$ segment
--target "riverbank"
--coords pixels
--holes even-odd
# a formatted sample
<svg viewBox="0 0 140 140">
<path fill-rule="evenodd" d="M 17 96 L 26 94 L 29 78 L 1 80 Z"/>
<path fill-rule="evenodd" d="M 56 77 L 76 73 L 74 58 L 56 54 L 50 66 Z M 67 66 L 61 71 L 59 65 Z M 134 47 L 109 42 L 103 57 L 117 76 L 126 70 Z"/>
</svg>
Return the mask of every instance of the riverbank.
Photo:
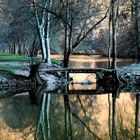
<svg viewBox="0 0 140 140">
<path fill-rule="evenodd" d="M 117 68 L 118 77 L 121 78 L 121 82 L 124 81 L 123 85 L 116 79 L 117 78 L 112 76 L 115 74 L 112 70 L 103 69 L 99 69 L 98 73 L 98 69 L 94 69 L 97 71 L 99 77 L 101 73 L 101 76 L 105 74 L 105 78 L 104 76 L 100 78 L 102 82 L 98 83 L 97 82 L 97 77 L 95 77 L 95 82 L 92 82 L 91 79 L 86 79 L 90 76 L 91 77 L 92 72 L 89 73 L 83 80 L 78 83 L 79 82 L 76 82 L 72 84 L 72 81 L 69 81 L 64 80 L 62 74 L 64 74 L 64 70 L 60 68 L 56 67 L 50 71 L 49 72 L 50 66 L 46 65 L 47 64 L 42 63 L 38 68 L 37 72 L 35 76 L 39 77 L 39 81 L 41 77 L 41 79 L 42 83 L 39 83 L 41 87 L 40 91 L 42 89 L 43 89 L 43 93 L 45 93 L 59 90 L 60 89 L 67 84 L 73 88 L 71 89 L 75 89 L 74 86 L 80 85 L 81 89 L 84 89 L 84 91 L 80 90 L 77 92 L 82 92 L 82 93 L 87 91 L 87 95 L 89 93 L 103 94 L 102 93 L 112 93 L 129 92 L 127 91 L 136 92 L 140 92 L 140 64 L 132 64 L 121 68 Z M 19 63 L 19 65 L 15 71 L 10 72 L 5 70 L 0 70 L 0 91 L 5 89 L 4 93 L 8 93 L 9 96 L 10 92 L 13 94 L 14 93 L 10 91 L 18 92 L 16 91 L 22 91 L 22 89 L 28 91 L 32 91 L 33 88 L 35 92 L 39 85 L 34 81 L 35 79 L 30 77 L 30 69 L 29 65 L 25 64 L 21 66 Z M 76 73 L 74 73 L 70 80 L 71 80 L 77 76 Z M 76 70 L 83 70 L 82 68 L 80 69 L 73 68 L 74 72 Z M 93 91 L 93 89 L 89 92 L 90 87 L 94 87 L 93 86 L 95 87 Z M 69 93 L 71 94 L 71 92 L 76 93 L 77 91 L 78 90 L 73 90 Z M 61 73 L 60 70 L 58 73 L 58 69 L 61 69 Z M 66 70 L 71 71 L 71 68 Z M 10 67 L 14 65 L 9 65 Z M 91 69 L 93 68 L 89 69 L 87 70 L 93 70 Z"/>
<path fill-rule="evenodd" d="M 6 59 L 5 61 L 1 61 L 1 56 L 0 59 L 0 80 L 4 81 L 5 77 L 6 76 L 2 74 L 5 72 L 8 74 L 20 75 L 22 76 L 29 77 L 30 75 L 30 65 L 32 65 L 31 60 L 31 58 L 26 59 L 26 61 L 23 60 L 25 60 L 24 57 L 21 56 L 21 59 L 19 59 L 23 61 L 16 61 L 20 56 L 17 57 L 13 55 L 9 55 L 8 58 L 6 58 L 7 56 L 8 55 L 4 54 L 3 55 Z M 106 57 L 102 57 L 99 55 L 94 55 L 90 56 L 84 55 L 72 55 L 70 58 L 70 63 L 69 67 L 72 68 L 91 68 L 95 69 L 97 68 L 102 69 L 107 69 L 108 63 L 108 58 Z M 133 59 L 127 59 L 119 58 L 121 59 L 117 59 L 117 66 L 119 66 L 118 71 L 118 73 L 123 74 L 123 78 L 129 77 L 127 76 L 131 74 L 128 72 L 133 70 L 131 69 L 128 71 L 127 72 L 128 67 L 133 67 L 135 68 L 137 66 L 131 65 L 133 63 Z M 62 63 L 63 57 L 62 55 L 57 55 L 51 55 L 51 59 L 53 60 L 53 64 L 58 64 Z M 10 56 L 14 58 L 14 61 L 8 61 L 9 58 L 10 60 Z M 45 73 L 41 74 L 43 78 L 44 78 Z M 41 57 L 36 58 L 39 60 L 41 60 Z"/>
<path fill-rule="evenodd" d="M 122 78 L 126 81 L 128 85 L 133 85 L 140 86 L 140 64 L 133 64 L 120 68 L 117 69 L 118 73 L 121 77 Z"/>
</svg>

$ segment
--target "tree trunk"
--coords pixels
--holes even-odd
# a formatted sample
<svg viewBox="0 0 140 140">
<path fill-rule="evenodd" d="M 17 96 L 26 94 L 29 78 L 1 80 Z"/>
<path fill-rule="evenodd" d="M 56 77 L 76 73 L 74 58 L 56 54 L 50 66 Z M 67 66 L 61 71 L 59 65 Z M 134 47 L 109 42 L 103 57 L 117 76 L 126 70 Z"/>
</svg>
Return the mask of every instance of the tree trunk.
<svg viewBox="0 0 140 140">
<path fill-rule="evenodd" d="M 115 35 L 116 37 L 115 32 L 115 19 L 116 21 L 115 16 L 115 0 L 111 0 L 111 5 L 112 3 L 111 10 L 112 15 L 111 13 L 112 17 L 111 15 L 112 25 L 112 36 L 111 40 L 112 48 L 112 62 L 111 67 L 112 69 L 116 69 L 116 55 L 117 57 L 116 48 L 116 44 Z"/>
<path fill-rule="evenodd" d="M 33 42 L 31 45 L 31 48 L 30 46 L 28 52 L 30 53 L 28 53 L 30 57 L 36 57 L 38 53 L 39 50 L 38 37 L 39 36 L 35 35 Z"/>
<path fill-rule="evenodd" d="M 111 12 L 110 10 L 109 17 L 109 21 L 108 28 L 109 32 L 108 41 L 108 68 L 112 67 L 111 66 Z"/>
<path fill-rule="evenodd" d="M 49 63 L 50 64 L 51 64 L 50 53 L 50 23 L 51 17 L 51 13 L 48 13 L 47 18 L 47 30 L 46 41 L 47 45 L 46 43 L 47 47 L 47 53 L 46 51 L 47 55 L 47 59 L 46 57 L 45 62 Z M 51 9 L 52 5 L 52 0 L 49 0 L 49 9 Z"/>
<path fill-rule="evenodd" d="M 40 16 L 39 18 L 38 11 L 36 9 L 35 5 L 35 1 L 34 4 L 33 2 L 36 16 L 37 25 L 39 33 L 40 40 L 42 53 L 42 57 L 43 57 L 42 61 L 51 64 L 50 51 L 50 24 L 51 14 L 46 12 L 46 9 L 48 5 L 50 10 L 52 6 L 52 0 L 49 0 L 49 4 L 47 0 L 46 0 L 44 5 L 42 14 L 41 21 L 40 20 Z"/>
<path fill-rule="evenodd" d="M 140 13 L 139 12 L 140 0 L 135 0 L 135 23 L 136 37 L 136 60 L 138 64 L 140 61 L 140 34 L 139 36 L 140 30 L 140 20 L 139 15 Z"/>
<path fill-rule="evenodd" d="M 66 10 L 66 15 L 65 19 L 66 17 L 65 30 L 65 41 L 64 56 L 64 63 L 63 61 L 64 65 L 63 67 L 68 67 L 69 62 L 69 58 L 72 50 L 72 11 L 70 9 L 70 1 L 68 0 L 66 2 L 65 12 Z M 69 27 L 68 25 L 69 23 Z"/>
<path fill-rule="evenodd" d="M 45 31 L 43 30 L 45 30 L 43 26 L 41 26 L 43 25 L 39 26 L 39 33 L 41 44 L 42 56 L 42 58 L 43 56 L 42 61 L 45 62 L 47 58 L 47 51 L 46 44 Z"/>
<path fill-rule="evenodd" d="M 65 8 L 65 12 L 66 16 L 65 14 L 66 21 L 65 26 L 65 41 L 64 52 L 64 56 L 63 65 L 64 69 L 66 67 L 68 67 L 68 65 L 69 57 L 67 53 L 68 53 L 68 24 L 67 26 L 68 18 L 68 0 L 66 0 Z"/>
</svg>

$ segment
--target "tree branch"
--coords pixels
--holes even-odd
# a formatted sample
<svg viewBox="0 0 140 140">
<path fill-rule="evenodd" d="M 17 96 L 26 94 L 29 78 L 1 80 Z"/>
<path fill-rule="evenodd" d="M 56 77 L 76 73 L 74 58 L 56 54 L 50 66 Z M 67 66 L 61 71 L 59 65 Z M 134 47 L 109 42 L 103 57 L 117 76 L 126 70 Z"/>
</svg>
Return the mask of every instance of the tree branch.
<svg viewBox="0 0 140 140">
<path fill-rule="evenodd" d="M 71 27 L 69 23 L 63 18 L 61 14 L 58 14 L 51 10 L 46 7 L 44 7 L 40 5 L 37 3 L 35 3 L 36 5 L 44 10 L 47 10 L 45 11 L 53 15 L 57 18 L 61 20 L 62 22 L 70 27 Z M 29 1 L 34 2 L 32 0 Z"/>
<path fill-rule="evenodd" d="M 82 41 L 86 38 L 89 33 L 103 21 L 107 16 L 108 12 L 110 8 L 109 7 L 104 17 L 101 19 L 88 30 L 85 35 L 82 36 L 72 47 L 73 50 L 76 48 L 77 48 L 77 47 L 81 42 Z M 73 52 L 72 50 L 71 55 L 72 53 Z"/>
</svg>

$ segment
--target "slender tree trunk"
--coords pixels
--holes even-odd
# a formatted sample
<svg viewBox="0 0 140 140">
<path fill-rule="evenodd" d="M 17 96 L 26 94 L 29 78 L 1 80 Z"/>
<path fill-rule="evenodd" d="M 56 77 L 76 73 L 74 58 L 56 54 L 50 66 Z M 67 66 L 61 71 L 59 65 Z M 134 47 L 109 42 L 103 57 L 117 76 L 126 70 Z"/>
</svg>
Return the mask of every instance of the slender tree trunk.
<svg viewBox="0 0 140 140">
<path fill-rule="evenodd" d="M 136 37 L 136 60 L 138 64 L 140 61 L 140 34 L 139 36 L 140 32 L 140 19 L 139 15 L 140 13 L 139 12 L 140 0 L 135 0 L 135 23 Z"/>
<path fill-rule="evenodd" d="M 47 52 L 47 57 L 45 61 L 50 64 L 51 64 L 50 53 L 50 25 L 51 15 L 52 14 L 48 13 L 47 18 L 47 30 L 46 41 L 47 45 L 46 43 L 47 47 L 47 51 L 46 54 Z M 49 9 L 51 9 L 52 5 L 52 0 L 49 0 Z"/>
<path fill-rule="evenodd" d="M 8 46 L 9 50 L 9 54 L 11 54 L 11 45 L 9 44 Z"/>
<path fill-rule="evenodd" d="M 109 21 L 108 28 L 109 32 L 108 41 L 108 68 L 112 67 L 111 66 L 111 15 L 112 17 L 111 12 L 110 10 L 109 17 Z"/>
<path fill-rule="evenodd" d="M 137 9 L 136 5 L 137 1 L 136 3 L 137 0 L 133 1 L 131 1 L 131 21 L 133 22 L 135 29 L 136 36 L 135 37 L 135 41 L 136 39 L 135 44 L 134 55 L 135 59 L 135 63 L 138 63 L 138 52 L 137 54 L 138 50 L 138 35 L 137 37 L 138 33 L 137 35 L 138 28 L 137 23 L 137 17 L 136 13 Z"/>
<path fill-rule="evenodd" d="M 36 34 L 35 36 L 31 47 L 28 48 L 31 50 L 27 51 L 30 53 L 28 53 L 30 57 L 36 57 L 38 53 L 39 50 L 38 37 Z"/>
<path fill-rule="evenodd" d="M 112 62 L 111 67 L 112 69 L 116 69 L 116 55 L 117 57 L 116 48 L 116 44 L 115 35 L 116 37 L 115 32 L 115 0 L 111 0 L 111 4 L 112 4 L 111 8 L 112 18 L 111 16 L 112 22 L 111 21 L 112 25 L 112 36 L 111 40 L 112 44 L 111 42 L 112 46 Z"/>
<path fill-rule="evenodd" d="M 42 53 L 42 57 L 43 57 L 42 61 L 51 64 L 50 51 L 50 24 L 51 14 L 46 12 L 47 5 L 49 7 L 49 11 L 51 9 L 52 5 L 52 0 L 46 1 L 48 0 L 46 0 L 43 8 L 44 8 L 42 13 L 41 22 L 40 20 L 40 16 L 39 18 L 38 12 L 35 6 L 35 1 L 34 4 L 33 2 L 36 16 L 37 25 L 39 33 L 40 40 Z"/>
<path fill-rule="evenodd" d="M 12 46 L 13 50 L 12 48 L 12 54 L 16 54 L 16 45 L 17 44 L 13 43 L 13 48 Z"/>
<path fill-rule="evenodd" d="M 72 26 L 72 11 L 70 10 L 70 6 L 71 0 L 67 0 L 66 3 L 66 16 L 65 31 L 65 41 L 64 56 L 64 67 L 68 67 L 69 62 L 69 58 L 72 50 L 72 32 L 73 34 L 72 28 L 73 24 Z M 68 25 L 69 23 L 69 27 Z"/>
<path fill-rule="evenodd" d="M 41 43 L 42 53 L 43 58 L 42 61 L 45 62 L 47 58 L 47 52 L 46 54 L 47 50 L 46 45 L 45 33 L 44 29 L 45 31 L 44 27 L 40 26 L 39 27 L 39 34 Z"/>
<path fill-rule="evenodd" d="M 66 10 L 65 15 L 66 13 L 65 18 L 66 18 L 65 29 L 65 40 L 64 53 L 64 63 L 63 61 L 64 65 L 63 63 L 64 66 L 62 67 L 68 67 L 68 63 L 69 59 L 68 54 L 68 24 L 67 26 L 68 20 L 68 0 L 66 0 L 65 7 L 65 12 Z"/>
</svg>

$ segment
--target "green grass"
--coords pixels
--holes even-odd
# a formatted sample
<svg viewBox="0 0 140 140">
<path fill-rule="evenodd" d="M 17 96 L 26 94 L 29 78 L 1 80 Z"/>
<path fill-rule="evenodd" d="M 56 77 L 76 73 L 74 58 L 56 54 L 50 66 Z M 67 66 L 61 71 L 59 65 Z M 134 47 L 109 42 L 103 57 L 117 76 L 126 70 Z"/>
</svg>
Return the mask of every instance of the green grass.
<svg viewBox="0 0 140 140">
<path fill-rule="evenodd" d="M 33 59 L 34 62 L 40 62 L 41 60 L 41 58 L 35 57 L 33 58 L 25 56 L 15 55 L 17 54 L 12 54 L 0 53 L 0 61 L 31 61 Z M 62 61 L 61 60 L 51 59 L 52 63 L 55 64 L 59 64 L 57 65 L 61 64 Z"/>
<path fill-rule="evenodd" d="M 0 53 L 0 61 L 27 61 L 32 59 L 28 57 L 27 56 L 23 56 L 12 54 L 10 54 Z"/>
<path fill-rule="evenodd" d="M 17 64 L 15 67 L 13 63 L 11 67 L 9 64 L 9 63 L 16 62 L 22 62 L 20 63 L 25 62 L 31 62 L 33 59 L 33 62 L 41 62 L 41 58 L 37 57 L 31 58 L 32 57 L 23 56 L 12 54 L 10 54 L 0 53 L 0 62 L 6 62 L 6 63 L 1 65 L 0 68 L 0 74 L 5 75 L 12 73 L 14 73 L 18 68 L 19 70 L 21 65 L 18 66 Z M 61 64 L 62 61 L 61 60 L 51 59 L 51 60 L 53 64 L 57 64 L 57 65 Z M 8 66 L 7 64 L 8 62 Z"/>
<path fill-rule="evenodd" d="M 58 64 L 59 65 L 63 62 L 61 60 L 51 59 L 51 62 L 54 64 Z"/>
</svg>

